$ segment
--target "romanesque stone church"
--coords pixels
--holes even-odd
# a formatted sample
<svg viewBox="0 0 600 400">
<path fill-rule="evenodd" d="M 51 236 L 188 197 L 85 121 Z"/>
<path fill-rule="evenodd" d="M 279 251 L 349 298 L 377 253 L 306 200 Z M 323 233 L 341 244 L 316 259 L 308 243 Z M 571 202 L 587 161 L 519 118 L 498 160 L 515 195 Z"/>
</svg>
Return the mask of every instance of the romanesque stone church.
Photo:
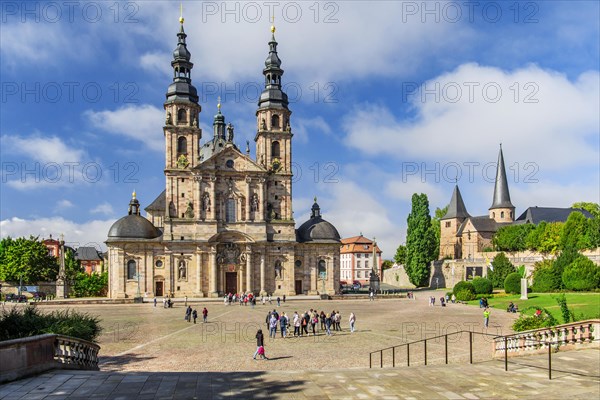
<svg viewBox="0 0 600 400">
<path fill-rule="evenodd" d="M 259 99 L 256 113 L 255 158 L 250 157 L 249 142 L 243 152 L 234 143 L 235 134 L 233 124 L 227 124 L 219 103 L 213 123 L 213 132 L 204 138 L 198 122 L 201 117 L 201 108 L 197 91 L 191 80 L 192 63 L 181 18 L 177 46 L 173 53 L 173 80 L 166 92 L 164 133 L 165 141 L 165 189 L 146 209 L 146 217 L 141 216 L 141 205 L 134 192 L 129 205 L 128 214 L 114 223 L 108 232 L 109 296 L 113 298 L 126 298 L 140 296 L 214 297 L 229 293 L 252 292 L 256 294 L 292 295 L 336 293 L 340 275 L 340 235 L 334 226 L 323 219 L 315 198 L 310 219 L 296 229 L 292 211 L 292 123 L 287 94 L 282 90 L 282 70 L 273 26 L 268 54 L 263 71 L 265 85 Z"/>
</svg>

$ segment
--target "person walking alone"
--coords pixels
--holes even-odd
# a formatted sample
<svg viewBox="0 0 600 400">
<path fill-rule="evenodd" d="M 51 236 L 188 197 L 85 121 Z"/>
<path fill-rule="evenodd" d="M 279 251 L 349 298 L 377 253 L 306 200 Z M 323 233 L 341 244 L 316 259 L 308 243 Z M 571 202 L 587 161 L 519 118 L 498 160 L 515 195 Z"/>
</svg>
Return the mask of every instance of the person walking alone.
<svg viewBox="0 0 600 400">
<path fill-rule="evenodd" d="M 194 309 L 192 313 L 192 316 L 194 324 L 196 324 L 196 322 L 198 315 L 197 310 Z"/>
<path fill-rule="evenodd" d="M 263 329 L 258 329 L 256 336 L 255 335 L 257 342 L 257 348 L 255 353 L 254 354 L 253 359 L 256 359 L 256 356 L 259 355 L 264 359 L 268 359 L 266 356 L 264 348 L 264 336 L 262 330 Z"/>
<path fill-rule="evenodd" d="M 489 323 L 489 319 L 490 313 L 489 308 L 486 307 L 484 310 L 483 314 L 484 316 L 484 325 L 487 330 Z"/>
<path fill-rule="evenodd" d="M 352 311 L 350 314 L 349 321 L 350 329 L 351 333 L 353 333 L 355 329 L 355 324 L 356 318 L 354 313 Z"/>
<path fill-rule="evenodd" d="M 206 323 L 207 321 L 207 319 L 208 311 L 206 307 L 204 307 L 202 312 L 203 316 L 203 322 Z"/>
</svg>

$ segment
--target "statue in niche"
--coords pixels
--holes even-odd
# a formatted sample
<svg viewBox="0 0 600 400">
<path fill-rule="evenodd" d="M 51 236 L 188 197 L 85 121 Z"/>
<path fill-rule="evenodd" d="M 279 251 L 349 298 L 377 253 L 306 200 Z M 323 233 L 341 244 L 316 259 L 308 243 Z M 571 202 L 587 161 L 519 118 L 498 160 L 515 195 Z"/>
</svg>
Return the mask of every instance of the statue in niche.
<svg viewBox="0 0 600 400">
<path fill-rule="evenodd" d="M 184 259 L 179 262 L 178 273 L 178 279 L 186 279 L 186 267 Z"/>
<path fill-rule="evenodd" d="M 194 218 L 193 202 L 188 202 L 188 204 L 187 208 L 185 212 L 185 217 L 188 218 Z"/>
<path fill-rule="evenodd" d="M 210 200 L 210 196 L 209 194 L 205 192 L 203 196 L 202 203 L 202 207 L 204 211 L 209 212 L 210 212 L 211 201 Z"/>
<path fill-rule="evenodd" d="M 171 112 L 167 112 L 165 124 L 168 125 L 172 125 L 172 116 Z"/>
<path fill-rule="evenodd" d="M 260 159 L 260 166 L 261 164 L 264 168 L 266 166 L 265 161 L 264 154 L 261 154 Z"/>
<path fill-rule="evenodd" d="M 266 130 L 267 129 L 266 122 L 264 118 L 262 118 L 261 123 L 261 128 L 262 130 Z"/>
<path fill-rule="evenodd" d="M 281 279 L 282 277 L 282 270 L 281 261 L 277 260 L 275 264 L 275 278 L 277 279 Z"/>
<path fill-rule="evenodd" d="M 176 209 L 174 204 L 173 201 L 170 201 L 169 204 L 169 217 L 173 218 L 177 215 L 176 213 Z"/>
<path fill-rule="evenodd" d="M 227 127 L 227 141 L 229 142 L 233 142 L 234 134 L 234 128 L 232 124 L 228 122 Z"/>
<path fill-rule="evenodd" d="M 259 201 L 257 193 L 253 194 L 251 201 L 251 211 L 255 212 L 259 211 Z"/>
<path fill-rule="evenodd" d="M 192 124 L 192 126 L 198 128 L 198 120 L 196 116 L 194 116 Z"/>
<path fill-rule="evenodd" d="M 286 132 L 291 132 L 291 127 L 289 121 L 287 121 L 285 129 Z"/>
</svg>

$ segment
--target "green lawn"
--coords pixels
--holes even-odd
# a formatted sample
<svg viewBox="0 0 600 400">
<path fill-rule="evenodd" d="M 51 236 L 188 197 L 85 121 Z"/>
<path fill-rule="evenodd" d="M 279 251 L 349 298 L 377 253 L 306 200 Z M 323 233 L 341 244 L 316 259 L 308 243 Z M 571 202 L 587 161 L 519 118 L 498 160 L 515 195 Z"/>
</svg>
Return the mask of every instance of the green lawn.
<svg viewBox="0 0 600 400">
<path fill-rule="evenodd" d="M 507 295 L 503 293 L 494 293 L 494 297 L 487 300 L 490 307 L 503 310 L 507 309 L 508 305 L 511 301 L 518 306 L 520 310 L 534 306 L 545 308 L 562 324 L 562 318 L 559 306 L 555 299 L 561 293 L 530 293 L 527 300 L 520 300 L 520 295 Z M 574 311 L 575 315 L 578 320 L 596 318 L 600 318 L 600 293 L 593 293 L 588 292 L 584 293 L 565 293 L 568 307 Z M 467 303 L 479 306 L 479 300 L 475 300 Z"/>
</svg>

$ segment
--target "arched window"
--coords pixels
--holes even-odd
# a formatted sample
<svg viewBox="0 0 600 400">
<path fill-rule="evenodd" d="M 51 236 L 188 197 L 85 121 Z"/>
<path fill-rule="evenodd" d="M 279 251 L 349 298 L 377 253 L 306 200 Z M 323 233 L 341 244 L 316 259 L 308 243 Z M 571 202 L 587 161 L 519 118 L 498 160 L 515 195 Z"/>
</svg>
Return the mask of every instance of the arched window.
<svg viewBox="0 0 600 400">
<path fill-rule="evenodd" d="M 320 260 L 318 263 L 318 267 L 319 279 L 326 279 L 327 272 L 326 269 L 326 264 L 325 260 Z"/>
<path fill-rule="evenodd" d="M 232 223 L 236 221 L 236 200 L 233 198 L 229 198 L 226 202 L 226 208 L 225 212 L 226 214 L 225 218 L 227 223 Z"/>
<path fill-rule="evenodd" d="M 280 127 L 280 122 L 279 115 L 275 114 L 271 116 L 271 129 L 279 129 Z"/>
<path fill-rule="evenodd" d="M 187 123 L 187 113 L 185 109 L 180 109 L 178 110 L 177 119 L 177 123 L 179 124 L 183 124 Z"/>
<path fill-rule="evenodd" d="M 501 213 L 500 217 L 503 218 L 504 218 L 504 211 L 501 211 Z"/>
<path fill-rule="evenodd" d="M 127 279 L 135 279 L 137 270 L 136 267 L 136 262 L 133 260 L 129 260 L 127 263 Z"/>
<path fill-rule="evenodd" d="M 492 218 L 495 218 L 495 212 L 492 213 Z"/>
<path fill-rule="evenodd" d="M 271 156 L 279 158 L 280 156 L 280 144 L 278 141 L 274 141 L 271 145 Z"/>
<path fill-rule="evenodd" d="M 177 153 L 180 154 L 187 154 L 187 139 L 184 137 L 182 136 L 178 138 L 177 147 Z"/>
</svg>

